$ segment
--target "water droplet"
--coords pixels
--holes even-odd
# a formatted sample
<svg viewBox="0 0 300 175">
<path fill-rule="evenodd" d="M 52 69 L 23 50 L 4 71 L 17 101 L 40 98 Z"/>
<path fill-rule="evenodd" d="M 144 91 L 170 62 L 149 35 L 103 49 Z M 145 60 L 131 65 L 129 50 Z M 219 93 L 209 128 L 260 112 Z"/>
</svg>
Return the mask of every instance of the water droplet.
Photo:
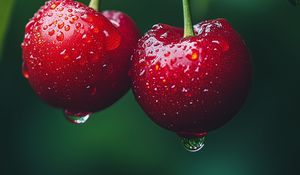
<svg viewBox="0 0 300 175">
<path fill-rule="evenodd" d="M 100 32 L 99 28 L 95 27 L 93 30 L 94 33 L 99 33 Z"/>
<path fill-rule="evenodd" d="M 105 71 L 106 78 L 110 78 L 108 77 L 112 74 L 110 73 L 113 73 L 114 69 L 112 65 L 110 64 L 103 64 L 102 66 L 104 71 Z"/>
<path fill-rule="evenodd" d="M 56 37 L 57 40 L 59 41 L 63 41 L 64 39 L 64 34 L 63 33 L 59 31 Z"/>
<path fill-rule="evenodd" d="M 108 31 L 104 30 L 103 32 L 105 36 L 105 37 L 109 37 L 109 35 Z"/>
<path fill-rule="evenodd" d="M 28 69 L 27 65 L 23 62 L 22 67 L 22 73 L 24 77 L 24 78 L 29 79 L 29 76 Z"/>
<path fill-rule="evenodd" d="M 92 37 L 86 34 L 85 33 L 82 37 L 82 40 L 83 38 L 86 43 L 91 43 L 92 41 Z"/>
<path fill-rule="evenodd" d="M 81 23 L 76 23 L 75 27 L 77 28 L 75 29 L 80 29 L 81 27 Z"/>
<path fill-rule="evenodd" d="M 52 10 L 53 10 L 57 7 L 56 4 L 52 4 L 50 8 Z"/>
<path fill-rule="evenodd" d="M 177 62 L 177 58 L 173 58 L 172 60 L 171 58 L 171 65 L 175 64 Z"/>
<path fill-rule="evenodd" d="M 186 93 L 187 92 L 189 91 L 185 88 L 182 88 L 182 92 Z"/>
<path fill-rule="evenodd" d="M 56 1 L 58 2 L 54 2 L 50 7 L 51 10 L 55 10 L 60 3 L 61 2 Z"/>
<path fill-rule="evenodd" d="M 76 60 L 79 60 L 83 57 L 80 55 L 76 57 Z"/>
<path fill-rule="evenodd" d="M 72 19 L 70 20 L 69 21 L 70 24 L 74 24 L 75 21 Z"/>
<path fill-rule="evenodd" d="M 70 26 L 68 25 L 67 25 L 64 27 L 65 31 L 69 31 L 70 30 Z"/>
<path fill-rule="evenodd" d="M 145 70 L 142 70 L 139 75 L 139 76 L 143 76 L 145 74 Z"/>
<path fill-rule="evenodd" d="M 199 51 L 195 49 L 193 49 L 191 54 L 189 54 L 186 56 L 189 60 L 194 61 L 199 59 Z"/>
<path fill-rule="evenodd" d="M 155 70 L 158 71 L 160 67 L 157 63 L 155 66 Z"/>
<path fill-rule="evenodd" d="M 53 13 L 52 12 L 48 12 L 47 15 L 48 17 L 52 17 L 53 15 Z"/>
<path fill-rule="evenodd" d="M 48 33 L 49 36 L 53 36 L 55 32 L 52 28 Z"/>
<path fill-rule="evenodd" d="M 74 21 L 78 20 L 80 18 L 77 16 L 73 16 L 72 19 Z"/>
<path fill-rule="evenodd" d="M 58 28 L 61 29 L 64 27 L 64 22 L 59 22 L 58 24 Z"/>
<path fill-rule="evenodd" d="M 197 137 L 189 138 L 183 137 L 182 136 L 181 141 L 185 149 L 190 152 L 195 152 L 199 151 L 204 147 L 205 137 Z"/>
<path fill-rule="evenodd" d="M 106 39 L 105 46 L 107 50 L 113 50 L 119 47 L 121 43 L 121 36 L 118 30 L 115 30 L 113 27 L 112 30 L 104 30 L 103 32 L 106 37 Z"/>
<path fill-rule="evenodd" d="M 169 57 L 171 53 L 172 52 L 168 52 L 164 54 L 165 57 Z"/>
<path fill-rule="evenodd" d="M 65 55 L 66 53 L 66 49 L 65 49 L 59 54 L 61 55 Z"/>
<path fill-rule="evenodd" d="M 58 9 L 59 11 L 63 11 L 64 9 L 64 7 L 59 7 Z"/>
<path fill-rule="evenodd" d="M 47 30 L 48 28 L 47 24 L 46 26 L 45 24 L 43 27 L 43 30 Z"/>
<path fill-rule="evenodd" d="M 84 14 L 81 16 L 81 19 L 87 22 L 93 22 L 93 19 L 90 15 Z"/>
<path fill-rule="evenodd" d="M 77 124 L 82 124 L 86 123 L 86 121 L 90 118 L 91 114 L 92 113 L 86 112 L 73 112 L 68 110 L 64 110 L 64 114 L 66 119 L 72 123 Z"/>
</svg>

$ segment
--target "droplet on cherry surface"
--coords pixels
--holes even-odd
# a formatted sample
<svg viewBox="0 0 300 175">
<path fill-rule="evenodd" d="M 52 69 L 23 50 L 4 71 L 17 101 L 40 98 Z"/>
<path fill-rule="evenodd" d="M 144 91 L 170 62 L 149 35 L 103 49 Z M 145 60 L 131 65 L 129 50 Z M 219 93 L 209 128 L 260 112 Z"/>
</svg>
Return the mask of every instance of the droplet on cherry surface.
<svg viewBox="0 0 300 175">
<path fill-rule="evenodd" d="M 86 123 L 86 121 L 90 118 L 91 114 L 92 113 L 86 112 L 73 112 L 66 109 L 65 111 L 64 109 L 64 115 L 67 120 L 74 124 L 82 124 Z"/>
<path fill-rule="evenodd" d="M 22 73 L 24 77 L 24 78 L 29 79 L 29 76 L 28 69 L 25 63 L 23 61 L 22 68 Z"/>
<path fill-rule="evenodd" d="M 191 138 L 187 137 L 183 137 L 182 136 L 181 141 L 185 149 L 190 152 L 197 152 L 199 151 L 204 147 L 205 137 L 193 137 Z"/>
</svg>

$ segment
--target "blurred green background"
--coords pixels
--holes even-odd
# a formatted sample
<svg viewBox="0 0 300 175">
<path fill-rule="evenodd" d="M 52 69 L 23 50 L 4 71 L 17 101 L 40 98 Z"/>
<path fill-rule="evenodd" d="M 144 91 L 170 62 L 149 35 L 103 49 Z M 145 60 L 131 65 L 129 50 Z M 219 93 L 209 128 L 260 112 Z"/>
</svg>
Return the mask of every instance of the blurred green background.
<svg viewBox="0 0 300 175">
<path fill-rule="evenodd" d="M 0 115 L 1 119 L 0 126 L 0 174 L 7 175 L 20 174 L 39 175 L 124 174 L 200 175 L 254 175 L 295 174 L 300 169 L 299 156 L 299 150 L 300 146 L 299 133 L 300 62 L 300 8 L 294 7 L 286 0 L 191 0 L 194 19 L 194 23 L 207 19 L 222 17 L 227 18 L 230 22 L 243 37 L 248 45 L 252 55 L 255 72 L 253 87 L 249 98 L 241 112 L 230 122 L 222 128 L 208 135 L 205 148 L 197 153 L 189 153 L 182 148 L 176 135 L 157 126 L 147 118 L 135 101 L 131 92 L 110 108 L 96 114 L 84 125 L 76 126 L 69 123 L 64 119 L 61 111 L 50 107 L 39 100 L 21 74 L 21 51 L 20 44 L 23 38 L 25 25 L 39 7 L 44 4 L 44 0 L 0 0 Z M 165 23 L 176 26 L 183 26 L 181 0 L 153 0 L 149 1 L 133 0 L 103 0 L 102 9 L 117 9 L 130 14 L 144 33 L 155 23 Z M 80 1 L 88 4 L 88 0 Z"/>
</svg>

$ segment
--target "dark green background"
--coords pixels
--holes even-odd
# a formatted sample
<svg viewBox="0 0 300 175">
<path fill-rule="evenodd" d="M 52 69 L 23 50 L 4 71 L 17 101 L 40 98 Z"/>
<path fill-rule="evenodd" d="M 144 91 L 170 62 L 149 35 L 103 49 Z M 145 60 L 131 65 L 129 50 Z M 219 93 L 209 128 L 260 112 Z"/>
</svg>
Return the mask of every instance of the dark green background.
<svg viewBox="0 0 300 175">
<path fill-rule="evenodd" d="M 300 9 L 289 4 L 288 0 L 191 0 L 195 23 L 205 19 L 221 17 L 227 18 L 230 22 L 243 37 L 248 45 L 252 55 L 254 67 L 254 81 L 251 93 L 243 109 L 231 122 L 214 132 L 210 133 L 207 139 L 205 148 L 197 153 L 189 153 L 182 148 L 176 135 L 160 128 L 150 121 L 136 103 L 131 92 L 110 108 L 96 114 L 84 125 L 76 126 L 69 123 L 64 119 L 61 111 L 48 106 L 39 100 L 21 75 L 21 51 L 20 44 L 22 40 L 24 27 L 28 20 L 44 2 L 40 0 L 1 0 L 0 5 L 0 63 L 0 161 L 0 174 L 60 175 L 99 174 L 129 174 L 196 175 L 252 175 L 299 174 L 299 151 L 300 145 L 299 138 L 300 56 Z M 102 9 L 117 9 L 125 12 L 132 16 L 140 28 L 144 32 L 154 24 L 159 22 L 179 26 L 183 24 L 180 0 L 103 0 Z"/>
</svg>

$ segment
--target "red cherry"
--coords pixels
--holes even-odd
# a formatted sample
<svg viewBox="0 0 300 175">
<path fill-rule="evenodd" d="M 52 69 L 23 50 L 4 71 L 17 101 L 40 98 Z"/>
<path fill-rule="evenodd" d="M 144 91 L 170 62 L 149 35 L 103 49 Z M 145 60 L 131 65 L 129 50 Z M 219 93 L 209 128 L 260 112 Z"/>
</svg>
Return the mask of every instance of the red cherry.
<svg viewBox="0 0 300 175">
<path fill-rule="evenodd" d="M 133 91 L 138 102 L 153 121 L 162 127 L 175 132 L 179 135 L 185 138 L 191 138 L 202 139 L 208 132 L 216 129 L 222 126 L 227 122 L 239 111 L 247 96 L 251 82 L 251 63 L 248 50 L 239 35 L 230 25 L 225 19 L 217 19 L 203 22 L 194 26 L 196 36 L 183 38 L 183 30 L 163 24 L 157 24 L 141 38 L 133 55 L 132 66 Z"/>
<path fill-rule="evenodd" d="M 120 12 L 105 12 L 106 17 L 83 4 L 72 0 L 53 0 L 46 3 L 34 16 L 27 25 L 25 30 L 26 34 L 22 44 L 24 65 L 23 68 L 23 73 L 36 93 L 46 102 L 55 107 L 64 109 L 74 116 L 81 114 L 87 117 L 87 114 L 101 110 L 111 105 L 126 93 L 130 86 L 130 80 L 128 74 L 130 58 L 139 36 L 139 32 L 133 21 L 126 15 Z"/>
</svg>

